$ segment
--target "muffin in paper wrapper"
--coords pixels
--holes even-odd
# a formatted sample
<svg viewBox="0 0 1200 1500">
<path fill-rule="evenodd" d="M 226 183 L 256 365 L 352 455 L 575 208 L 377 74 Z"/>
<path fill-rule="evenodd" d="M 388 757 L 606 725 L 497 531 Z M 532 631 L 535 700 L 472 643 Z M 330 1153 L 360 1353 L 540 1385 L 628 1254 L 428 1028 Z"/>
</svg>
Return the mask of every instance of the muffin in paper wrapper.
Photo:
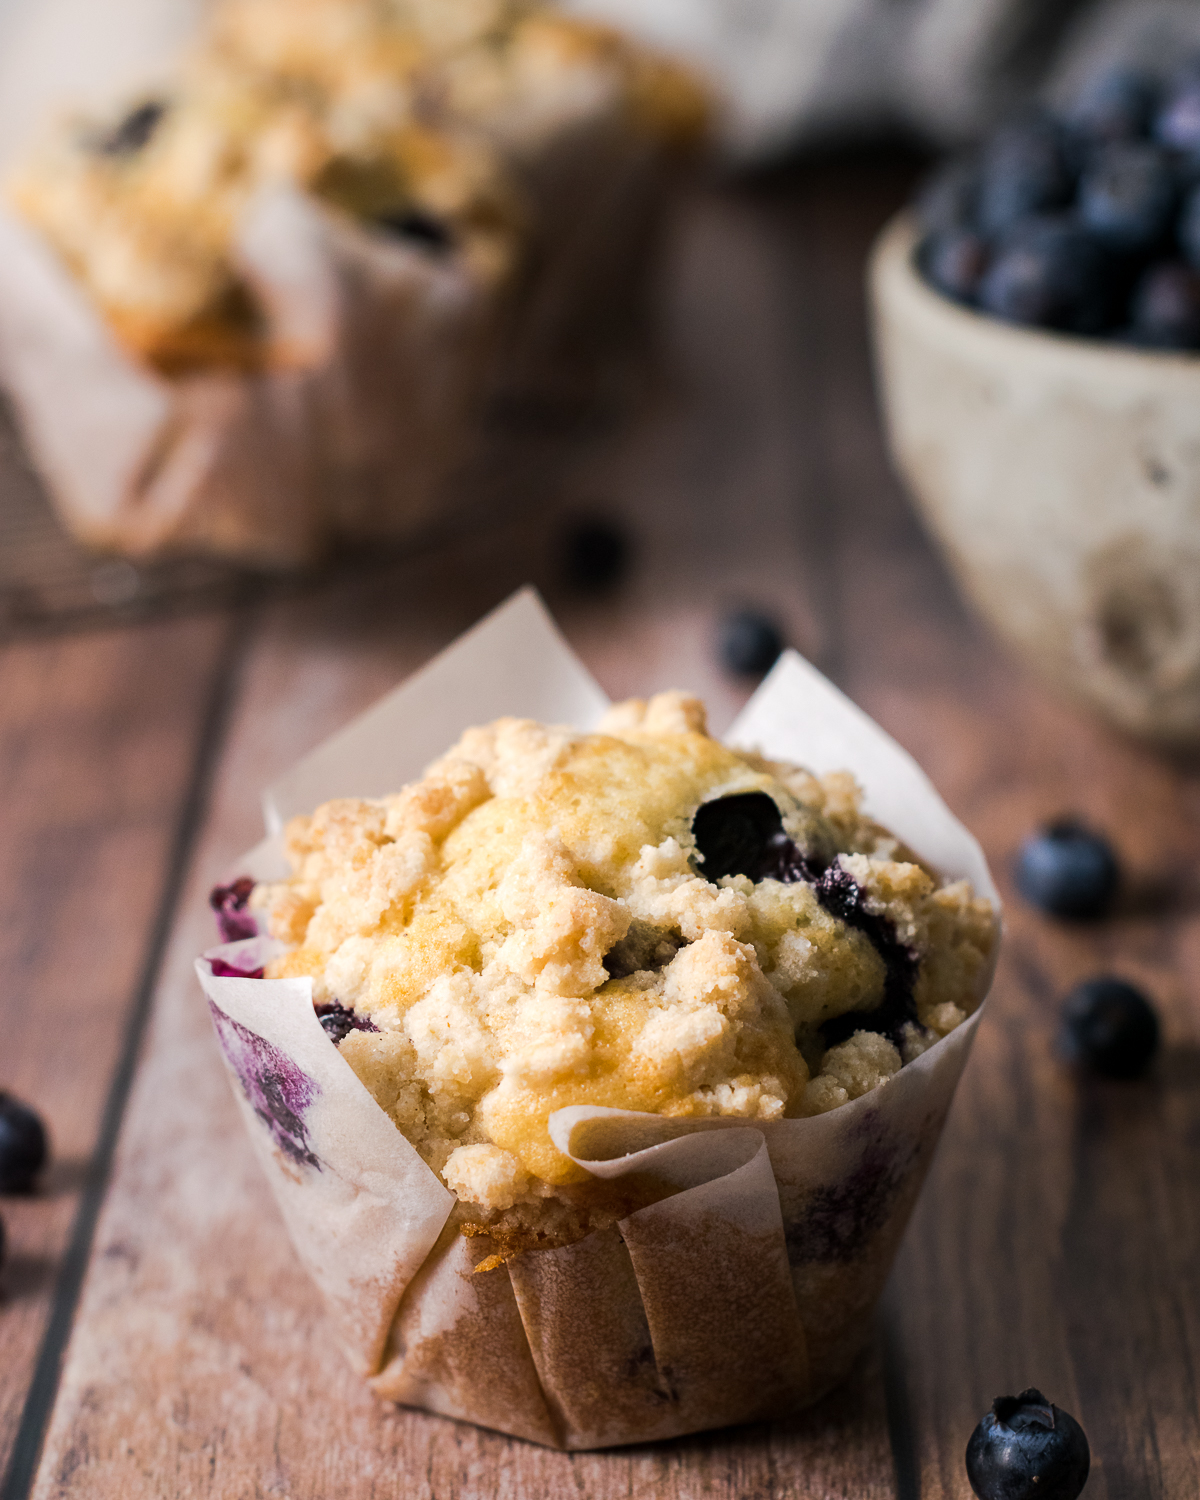
<svg viewBox="0 0 1200 1500">
<path fill-rule="evenodd" d="M 311 1003 L 311 981 L 213 977 L 208 959 L 253 970 L 271 953 L 272 942 L 261 936 L 215 949 L 197 962 L 233 1087 L 298 1253 L 323 1292 L 355 1365 L 383 1397 L 564 1449 L 602 1448 L 782 1415 L 816 1399 L 845 1375 L 867 1339 L 872 1313 L 930 1160 L 973 1039 L 983 994 L 963 997 L 973 1016 L 874 1091 L 817 1117 L 761 1122 L 732 1118 L 680 1119 L 588 1106 L 563 1108 L 550 1118 L 554 1144 L 587 1172 L 608 1180 L 648 1173 L 670 1194 L 565 1248 L 534 1250 L 475 1274 L 494 1249 L 486 1236 L 468 1239 L 446 1225 L 454 1198 L 369 1094 L 324 1032 Z M 413 778 L 466 728 L 506 713 L 593 729 L 608 702 L 567 648 L 535 596 L 523 592 L 415 677 L 301 762 L 264 799 L 271 835 L 236 871 L 270 879 L 283 873 L 279 831 L 285 818 L 334 796 L 385 794 Z M 727 741 L 824 772 L 849 768 L 864 787 L 866 809 L 945 875 L 970 879 L 978 893 L 999 904 L 982 852 L 908 755 L 796 653 L 787 652 L 734 724 Z"/>
<path fill-rule="evenodd" d="M 35 231 L 10 214 L 0 215 L 0 371 L 33 459 L 64 522 L 85 543 L 140 558 L 178 550 L 214 553 L 268 566 L 291 566 L 315 560 L 333 537 L 405 535 L 427 521 L 468 440 L 498 319 L 495 293 L 456 258 L 437 259 L 341 220 L 297 191 L 282 187 L 262 193 L 242 220 L 241 261 L 271 320 L 275 366 L 251 373 L 216 368 L 167 378 L 128 353 L 80 286 Z"/>
<path fill-rule="evenodd" d="M 467 476 L 489 470 L 494 419 L 515 409 L 545 416 L 605 405 L 646 348 L 654 252 L 691 150 L 633 116 L 616 70 L 572 74 L 552 108 L 513 108 L 473 127 L 491 142 L 519 190 L 521 205 L 504 266 L 457 243 L 432 249 L 339 212 L 284 178 L 263 181 L 237 217 L 230 257 L 264 320 L 262 368 L 241 369 L 213 360 L 167 376 L 124 342 L 40 229 L 12 209 L 0 209 L 0 375 L 35 466 L 63 523 L 85 544 L 140 559 L 183 553 L 210 554 L 262 567 L 289 568 L 317 562 L 336 543 L 410 539 L 463 501 Z M 52 73 L 36 55 L 30 69 Z"/>
</svg>

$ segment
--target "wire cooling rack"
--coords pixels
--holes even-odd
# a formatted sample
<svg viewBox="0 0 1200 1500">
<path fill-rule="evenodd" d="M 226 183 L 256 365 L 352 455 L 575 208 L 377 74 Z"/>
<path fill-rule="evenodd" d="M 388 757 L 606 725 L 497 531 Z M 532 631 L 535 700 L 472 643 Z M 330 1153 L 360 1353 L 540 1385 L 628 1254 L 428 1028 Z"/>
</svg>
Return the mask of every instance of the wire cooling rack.
<svg viewBox="0 0 1200 1500">
<path fill-rule="evenodd" d="M 29 465 L 9 411 L 0 403 L 0 641 L 27 634 L 129 621 L 172 611 L 234 602 L 245 590 L 248 575 L 243 571 L 200 559 L 181 559 L 141 565 L 92 553 L 73 540 L 57 520 L 39 480 Z"/>
<path fill-rule="evenodd" d="M 240 601 L 313 588 L 347 574 L 360 575 L 457 547 L 464 535 L 530 526 L 531 546 L 552 524 L 570 494 L 572 473 L 590 473 L 589 457 L 623 425 L 618 409 L 581 414 L 574 420 L 536 408 L 493 413 L 485 422 L 479 450 L 468 457 L 448 487 L 440 510 L 418 532 L 391 540 L 337 547 L 319 563 L 288 574 L 255 571 L 199 556 L 136 563 L 91 551 L 75 541 L 58 520 L 44 488 L 30 464 L 11 413 L 0 396 L 0 643 L 26 635 L 126 623 L 166 614 L 232 605 Z"/>
</svg>

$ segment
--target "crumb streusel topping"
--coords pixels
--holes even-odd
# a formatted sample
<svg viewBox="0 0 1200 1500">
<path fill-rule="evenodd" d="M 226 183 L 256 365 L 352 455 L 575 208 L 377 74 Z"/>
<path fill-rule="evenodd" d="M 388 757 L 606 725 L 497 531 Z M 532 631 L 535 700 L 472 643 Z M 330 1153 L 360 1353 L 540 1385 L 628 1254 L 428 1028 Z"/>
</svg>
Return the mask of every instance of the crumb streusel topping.
<svg viewBox="0 0 1200 1500">
<path fill-rule="evenodd" d="M 365 1086 L 464 1204 L 461 1216 L 514 1243 L 563 1241 L 591 1228 L 608 1191 L 554 1148 L 547 1118 L 565 1105 L 601 1105 L 673 1116 L 727 1116 L 766 1121 L 825 1112 L 878 1087 L 977 1008 L 997 933 L 996 913 L 965 881 L 945 882 L 861 810 L 859 788 L 846 772 L 822 776 L 730 748 L 707 736 L 703 705 L 677 692 L 615 706 L 596 734 L 507 719 L 470 731 L 416 783 L 382 800 L 335 800 L 287 827 L 293 878 L 255 891 L 273 935 L 288 946 L 267 977 L 311 975 L 315 1004 L 339 1003 L 377 1028 L 348 1031 L 339 1048 Z"/>
</svg>

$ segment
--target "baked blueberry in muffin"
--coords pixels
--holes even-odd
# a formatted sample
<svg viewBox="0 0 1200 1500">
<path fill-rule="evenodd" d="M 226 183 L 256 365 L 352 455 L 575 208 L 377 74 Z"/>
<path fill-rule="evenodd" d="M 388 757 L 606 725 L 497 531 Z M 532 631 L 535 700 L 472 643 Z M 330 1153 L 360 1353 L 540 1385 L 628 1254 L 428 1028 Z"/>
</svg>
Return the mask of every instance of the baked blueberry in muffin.
<svg viewBox="0 0 1200 1500">
<path fill-rule="evenodd" d="M 253 900 L 286 950 L 268 966 L 268 977 L 312 976 L 314 1004 L 358 1019 L 338 1028 L 340 1051 L 371 1094 L 459 1198 L 462 1227 L 486 1229 L 502 1252 L 568 1242 L 629 1210 L 554 1146 L 548 1117 L 567 1105 L 605 1106 L 675 1117 L 731 1117 L 763 1122 L 825 1112 L 877 1088 L 967 1017 L 982 999 L 998 929 L 994 909 L 964 881 L 946 882 L 861 809 L 860 791 L 848 773 L 821 776 L 726 746 L 707 734 L 702 704 L 678 692 L 617 705 L 594 734 L 507 718 L 469 732 L 416 783 L 379 801 L 334 800 L 287 828 L 292 878 L 256 889 Z"/>
</svg>

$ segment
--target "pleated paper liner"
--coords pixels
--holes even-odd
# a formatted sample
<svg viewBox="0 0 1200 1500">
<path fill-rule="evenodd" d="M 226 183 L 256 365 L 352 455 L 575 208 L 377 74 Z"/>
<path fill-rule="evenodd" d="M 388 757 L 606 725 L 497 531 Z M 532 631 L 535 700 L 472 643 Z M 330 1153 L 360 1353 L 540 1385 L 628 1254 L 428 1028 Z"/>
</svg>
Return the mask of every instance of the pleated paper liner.
<svg viewBox="0 0 1200 1500">
<path fill-rule="evenodd" d="M 780 1415 L 818 1398 L 846 1374 L 868 1336 L 871 1315 L 932 1156 L 971 1044 L 991 972 L 961 1004 L 976 1014 L 878 1089 L 825 1115 L 766 1123 L 730 1119 L 681 1120 L 584 1106 L 560 1110 L 550 1120 L 556 1145 L 597 1178 L 651 1177 L 667 1194 L 607 1229 L 561 1249 L 529 1252 L 474 1275 L 493 1250 L 486 1236 L 468 1240 L 446 1225 L 454 1200 L 332 1046 L 312 1007 L 310 981 L 212 977 L 208 957 L 254 966 L 271 951 L 269 938 L 221 947 L 197 962 L 237 1099 L 299 1255 L 324 1293 L 350 1357 L 383 1397 L 561 1448 L 604 1448 Z M 337 796 L 379 796 L 414 779 L 467 728 L 505 714 L 593 729 L 608 704 L 533 595 L 520 593 L 416 676 L 297 764 L 264 797 L 269 835 L 235 871 L 273 879 L 284 872 L 279 831 L 285 818 Z M 782 658 L 730 731 L 727 741 L 823 772 L 848 768 L 864 787 L 866 809 L 948 878 L 969 878 L 977 893 L 999 903 L 983 854 L 909 756 L 804 660 L 791 651 Z"/>
</svg>

